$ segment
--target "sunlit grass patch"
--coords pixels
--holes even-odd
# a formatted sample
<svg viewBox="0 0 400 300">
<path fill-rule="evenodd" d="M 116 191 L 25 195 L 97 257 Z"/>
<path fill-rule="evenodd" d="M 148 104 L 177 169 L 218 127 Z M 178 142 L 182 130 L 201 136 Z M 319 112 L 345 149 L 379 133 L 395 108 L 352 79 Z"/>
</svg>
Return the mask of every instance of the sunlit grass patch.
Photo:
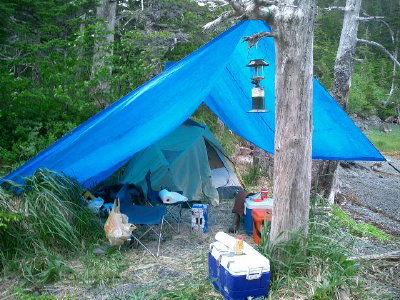
<svg viewBox="0 0 400 300">
<path fill-rule="evenodd" d="M 373 144 L 381 151 L 389 152 L 396 151 L 400 151 L 400 128 L 392 128 L 394 129 L 390 132 L 385 133 L 377 129 L 373 129 L 365 131 L 366 136 L 370 139 Z"/>
<path fill-rule="evenodd" d="M 376 239 L 380 241 L 390 241 L 394 239 L 384 232 L 379 229 L 374 225 L 362 222 L 357 222 L 349 216 L 346 212 L 341 209 L 336 204 L 332 208 L 332 214 L 331 223 L 333 226 L 337 226 L 345 228 L 350 234 L 357 236 L 367 237 L 371 237 Z"/>
</svg>

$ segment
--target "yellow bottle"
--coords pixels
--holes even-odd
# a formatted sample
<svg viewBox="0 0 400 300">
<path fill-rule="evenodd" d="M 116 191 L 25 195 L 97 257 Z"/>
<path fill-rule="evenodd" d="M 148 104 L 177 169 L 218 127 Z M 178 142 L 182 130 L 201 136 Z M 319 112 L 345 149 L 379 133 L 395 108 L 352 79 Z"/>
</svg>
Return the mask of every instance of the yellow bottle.
<svg viewBox="0 0 400 300">
<path fill-rule="evenodd" d="M 243 236 L 237 236 L 237 237 L 234 249 L 235 255 L 242 255 L 243 253 L 244 247 L 243 240 Z"/>
</svg>

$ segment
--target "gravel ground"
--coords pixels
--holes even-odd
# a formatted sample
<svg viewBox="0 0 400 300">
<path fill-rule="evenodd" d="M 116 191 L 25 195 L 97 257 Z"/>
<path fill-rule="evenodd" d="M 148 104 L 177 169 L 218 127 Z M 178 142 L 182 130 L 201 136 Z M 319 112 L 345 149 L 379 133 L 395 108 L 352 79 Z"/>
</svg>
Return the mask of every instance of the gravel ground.
<svg viewBox="0 0 400 300">
<path fill-rule="evenodd" d="M 400 236 L 400 171 L 400 161 L 392 157 L 386 156 L 387 161 L 378 163 L 374 162 L 343 163 L 339 171 L 339 177 L 342 184 L 341 190 L 347 200 L 344 207 L 358 217 L 372 223 L 385 230 L 397 236 Z"/>
</svg>

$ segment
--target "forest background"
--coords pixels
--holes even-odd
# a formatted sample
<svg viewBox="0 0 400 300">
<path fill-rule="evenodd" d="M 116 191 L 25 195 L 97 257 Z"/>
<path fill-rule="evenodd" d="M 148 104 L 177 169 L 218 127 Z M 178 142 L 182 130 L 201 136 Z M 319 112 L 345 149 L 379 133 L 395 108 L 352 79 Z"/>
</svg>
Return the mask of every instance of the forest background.
<svg viewBox="0 0 400 300">
<path fill-rule="evenodd" d="M 21 0 L 0 0 L 0 175 L 5 175 L 93 115 L 161 72 L 166 62 L 180 60 L 234 23 L 228 22 L 214 32 L 202 32 L 202 26 L 212 20 L 228 7 L 211 7 L 202 1 L 178 0 L 148 0 L 143 2 L 132 0 L 117 0 L 114 39 L 113 43 L 100 43 L 106 39 L 109 33 L 103 21 L 96 17 L 96 8 L 101 1 L 89 0 L 45 0 L 41 1 Z M 366 45 L 358 45 L 356 54 L 357 60 L 352 80 L 348 113 L 364 117 L 377 116 L 382 119 L 400 114 L 400 92 L 396 85 L 399 81 L 399 73 L 393 75 L 393 62 L 379 50 Z M 333 69 L 343 21 L 343 11 L 324 11 L 324 7 L 345 5 L 345 1 L 318 0 L 314 47 L 314 75 L 330 90 L 333 85 Z M 359 26 L 359 38 L 376 41 L 392 53 L 399 47 L 400 5 L 399 0 L 363 0 L 362 9 L 371 16 L 383 16 L 393 30 L 395 40 L 393 41 L 387 26 L 382 22 L 362 22 Z M 209 115 L 205 107 L 201 107 L 204 122 L 213 129 L 217 127 L 216 117 Z M 109 54 L 99 67 L 95 53 L 99 51 L 99 45 L 111 48 L 101 50 Z M 106 82 L 107 88 L 99 89 Z"/>
</svg>

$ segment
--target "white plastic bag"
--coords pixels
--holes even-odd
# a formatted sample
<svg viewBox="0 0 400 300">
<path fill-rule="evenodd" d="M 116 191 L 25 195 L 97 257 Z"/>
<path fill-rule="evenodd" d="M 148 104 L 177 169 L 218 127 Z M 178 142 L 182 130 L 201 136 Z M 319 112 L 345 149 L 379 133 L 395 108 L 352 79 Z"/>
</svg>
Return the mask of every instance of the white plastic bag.
<svg viewBox="0 0 400 300">
<path fill-rule="evenodd" d="M 119 200 L 115 200 L 113 209 L 110 213 L 108 218 L 104 226 L 105 233 L 107 238 L 112 246 L 120 246 L 131 236 L 132 232 L 136 227 L 136 226 L 128 222 L 128 217 L 124 214 L 120 213 L 120 205 Z"/>
</svg>

